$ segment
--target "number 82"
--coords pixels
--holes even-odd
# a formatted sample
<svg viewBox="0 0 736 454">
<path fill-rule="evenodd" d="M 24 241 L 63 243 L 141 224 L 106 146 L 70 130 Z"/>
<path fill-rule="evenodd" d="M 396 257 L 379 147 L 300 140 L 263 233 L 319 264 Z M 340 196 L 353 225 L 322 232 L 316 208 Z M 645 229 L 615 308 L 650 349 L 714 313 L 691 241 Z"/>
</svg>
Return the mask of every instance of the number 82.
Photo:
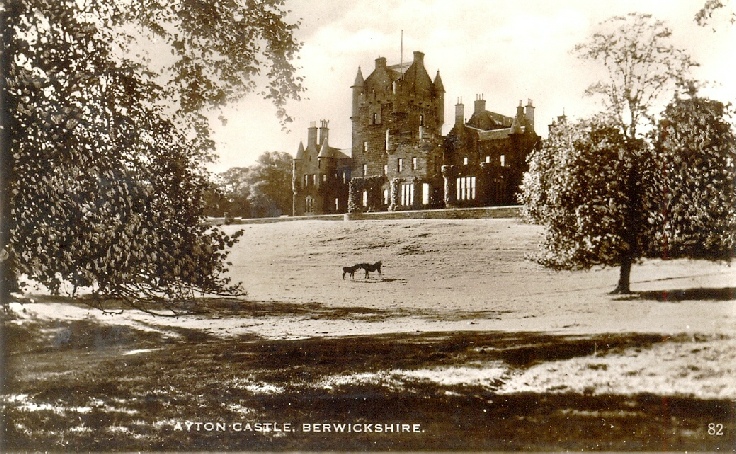
<svg viewBox="0 0 736 454">
<path fill-rule="evenodd" d="M 723 424 L 717 423 L 709 423 L 708 426 L 708 433 L 709 435 L 722 436 L 723 434 Z"/>
</svg>

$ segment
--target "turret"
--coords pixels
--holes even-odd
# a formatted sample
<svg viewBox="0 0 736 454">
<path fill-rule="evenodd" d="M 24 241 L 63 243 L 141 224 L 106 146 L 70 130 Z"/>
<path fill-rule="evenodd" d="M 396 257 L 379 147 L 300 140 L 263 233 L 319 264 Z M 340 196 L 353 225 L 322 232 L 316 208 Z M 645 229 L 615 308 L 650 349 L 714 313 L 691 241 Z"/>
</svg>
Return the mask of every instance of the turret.
<svg viewBox="0 0 736 454">
<path fill-rule="evenodd" d="M 365 82 L 362 73 L 361 68 L 359 67 L 354 84 L 351 86 L 353 98 L 352 99 L 352 118 L 357 118 L 359 111 L 360 98 L 363 93 L 363 86 Z"/>
<path fill-rule="evenodd" d="M 333 157 L 331 151 L 330 147 L 329 147 L 327 138 L 325 138 L 325 139 L 321 146 L 318 156 L 319 159 L 328 158 L 329 158 Z"/>
<path fill-rule="evenodd" d="M 445 89 L 438 69 L 434 82 L 434 87 L 437 105 L 437 109 L 438 127 L 437 135 L 441 135 L 441 129 L 444 122 L 444 97 Z"/>
<path fill-rule="evenodd" d="M 303 142 L 300 141 L 297 153 L 296 154 L 295 160 L 301 160 L 304 158 L 305 150 L 303 143 Z"/>
</svg>

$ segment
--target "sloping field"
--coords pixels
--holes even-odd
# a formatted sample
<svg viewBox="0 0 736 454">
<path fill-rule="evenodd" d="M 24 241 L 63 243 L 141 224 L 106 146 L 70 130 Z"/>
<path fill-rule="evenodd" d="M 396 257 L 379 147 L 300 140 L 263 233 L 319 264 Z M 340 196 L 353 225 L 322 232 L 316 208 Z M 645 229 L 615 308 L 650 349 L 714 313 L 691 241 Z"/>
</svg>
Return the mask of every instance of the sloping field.
<svg viewBox="0 0 736 454">
<path fill-rule="evenodd" d="M 433 220 L 326 222 L 313 221 L 264 225 L 229 226 L 232 230 L 243 228 L 245 235 L 231 257 L 234 278 L 243 281 L 251 300 L 303 303 L 316 302 L 331 307 L 359 307 L 418 315 L 435 315 L 442 326 L 459 319 L 481 323 L 483 329 L 523 331 L 549 331 L 570 333 L 609 332 L 701 332 L 736 333 L 736 268 L 723 264 L 694 261 L 647 261 L 632 268 L 632 290 L 644 293 L 642 298 L 608 296 L 618 280 L 618 268 L 611 268 L 577 272 L 556 272 L 542 267 L 526 257 L 534 254 L 542 237 L 540 228 L 511 219 L 458 220 Z M 354 280 L 342 279 L 342 267 L 360 262 L 383 262 L 382 278 L 373 273 L 368 280 L 358 271 Z"/>
<path fill-rule="evenodd" d="M 225 227 L 246 232 L 231 256 L 233 277 L 242 281 L 249 293 L 246 299 L 201 300 L 199 314 L 173 318 L 157 317 L 128 310 L 119 315 L 104 314 L 75 300 L 36 295 L 15 302 L 4 318 L 5 378 L 2 399 L 5 422 L 1 450 L 419 450 L 731 450 L 736 444 L 736 270 L 722 263 L 648 260 L 632 269 L 632 296 L 608 296 L 617 281 L 618 269 L 554 273 L 527 259 L 541 239 L 539 228 L 510 219 L 476 220 L 382 220 L 343 222 L 303 221 Z M 383 274 L 342 278 L 342 266 L 381 261 Z"/>
</svg>

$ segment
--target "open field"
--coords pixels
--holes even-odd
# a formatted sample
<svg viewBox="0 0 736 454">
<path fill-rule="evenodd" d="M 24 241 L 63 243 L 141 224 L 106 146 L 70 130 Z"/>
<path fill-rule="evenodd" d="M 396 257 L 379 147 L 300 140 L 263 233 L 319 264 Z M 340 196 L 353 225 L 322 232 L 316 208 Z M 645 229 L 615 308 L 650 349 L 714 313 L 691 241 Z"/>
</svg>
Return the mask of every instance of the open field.
<svg viewBox="0 0 736 454">
<path fill-rule="evenodd" d="M 736 439 L 736 269 L 723 264 L 685 261 L 648 261 L 633 267 L 631 296 L 608 296 L 617 281 L 618 269 L 598 269 L 582 272 L 553 272 L 527 259 L 540 239 L 540 229 L 508 218 L 479 220 L 307 221 L 229 226 L 246 232 L 231 256 L 233 274 L 249 292 L 247 299 L 202 300 L 203 313 L 177 318 L 155 317 L 130 310 L 115 316 L 85 307 L 80 301 L 36 295 L 13 304 L 4 319 L 5 379 L 3 392 L 4 450 L 381 450 L 404 449 L 463 450 L 734 450 Z M 383 275 L 342 279 L 342 266 L 382 260 Z"/>
</svg>

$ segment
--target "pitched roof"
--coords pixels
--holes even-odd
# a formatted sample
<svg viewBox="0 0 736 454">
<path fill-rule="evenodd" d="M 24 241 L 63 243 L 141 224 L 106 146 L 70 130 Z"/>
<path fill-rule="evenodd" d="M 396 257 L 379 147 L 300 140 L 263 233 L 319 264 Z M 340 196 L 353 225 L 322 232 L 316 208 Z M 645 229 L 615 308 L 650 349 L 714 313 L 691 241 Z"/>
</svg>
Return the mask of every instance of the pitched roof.
<svg viewBox="0 0 736 454">
<path fill-rule="evenodd" d="M 465 127 L 478 133 L 478 140 L 482 141 L 501 140 L 508 138 L 508 136 L 512 134 L 512 128 L 507 128 L 488 130 L 483 130 L 466 124 Z M 521 128 L 522 132 L 527 128 L 523 125 Z"/>
</svg>

